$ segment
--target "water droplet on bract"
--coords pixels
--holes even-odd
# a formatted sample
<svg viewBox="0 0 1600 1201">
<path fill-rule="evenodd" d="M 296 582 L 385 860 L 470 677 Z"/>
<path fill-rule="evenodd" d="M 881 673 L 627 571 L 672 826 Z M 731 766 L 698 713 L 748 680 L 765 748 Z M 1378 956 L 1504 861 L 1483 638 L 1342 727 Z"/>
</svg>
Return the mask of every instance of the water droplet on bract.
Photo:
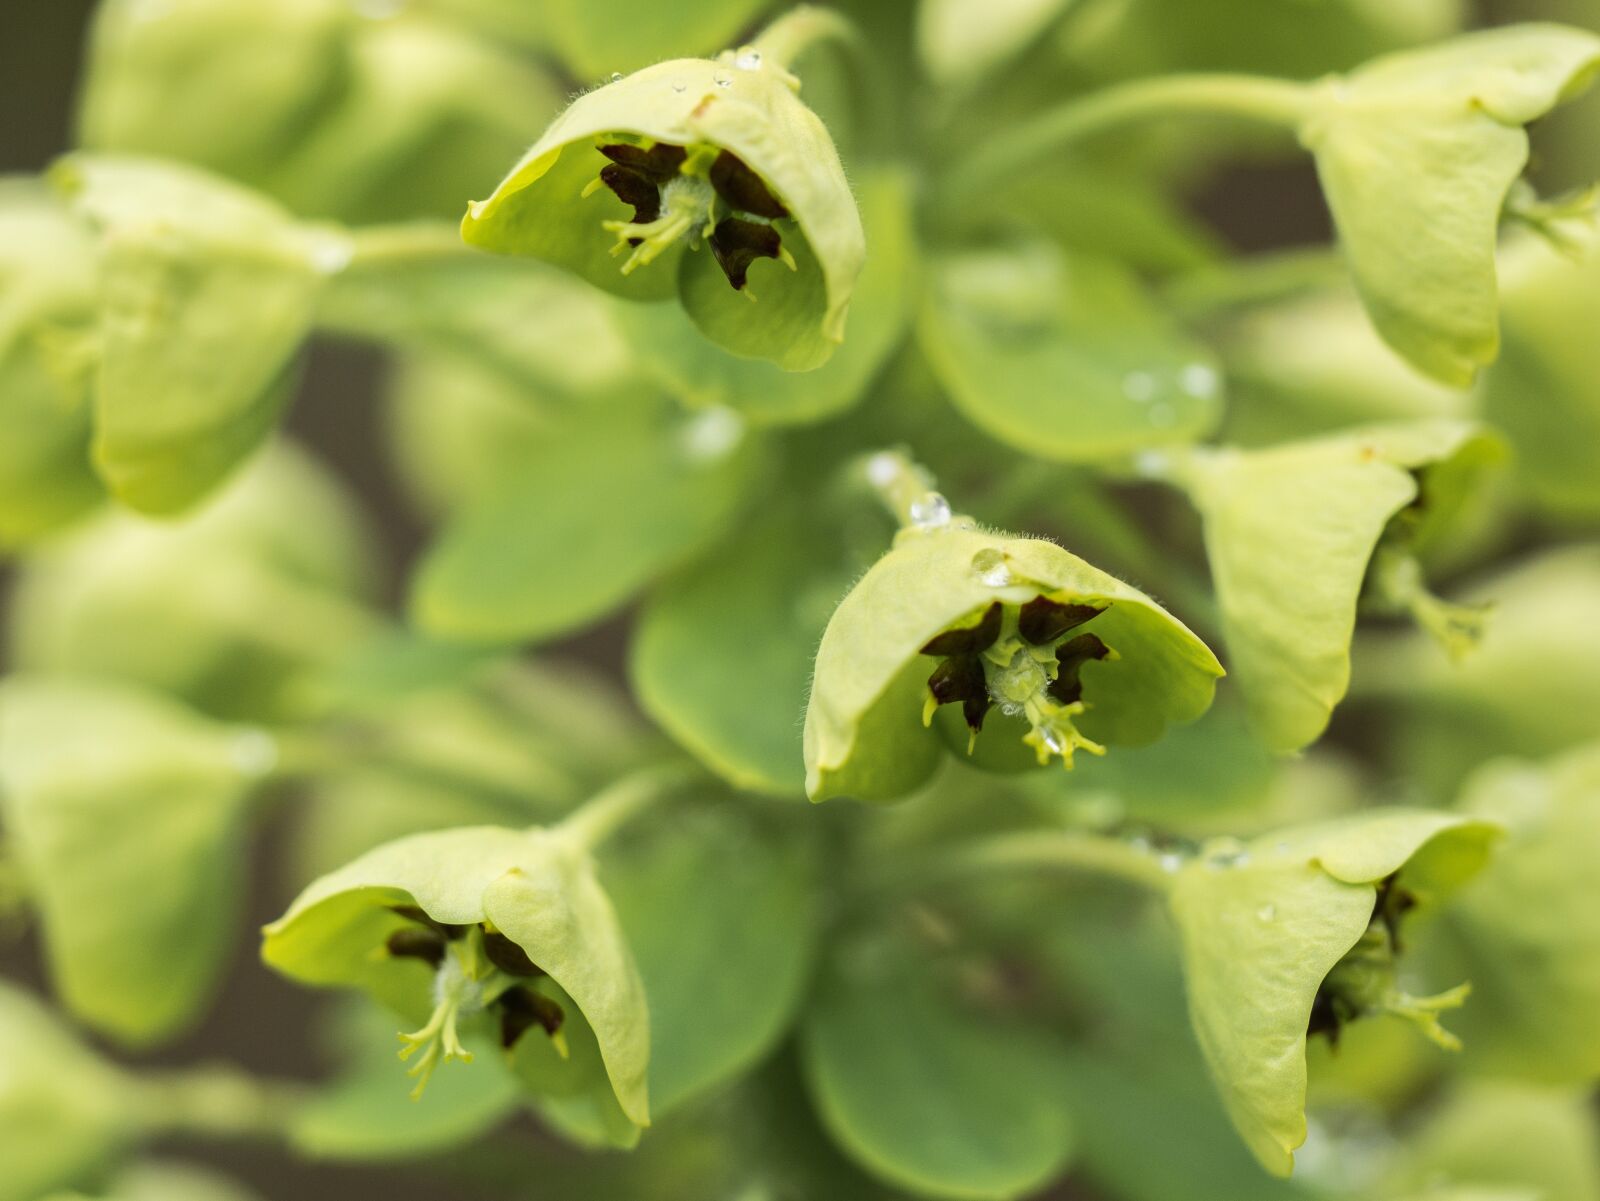
<svg viewBox="0 0 1600 1201">
<path fill-rule="evenodd" d="M 890 452 L 880 452 L 869 457 L 866 467 L 867 478 L 874 487 L 887 488 L 893 483 L 899 472 L 900 466 L 898 457 Z"/>
<path fill-rule="evenodd" d="M 1249 854 L 1243 843 L 1233 838 L 1217 838 L 1208 843 L 1203 852 L 1204 861 L 1208 867 L 1216 869 L 1228 869 L 1248 862 Z"/>
<path fill-rule="evenodd" d="M 724 71 L 718 71 L 713 76 L 713 81 L 719 88 L 728 88 L 732 86 L 733 78 L 730 74 Z"/>
<path fill-rule="evenodd" d="M 335 275 L 345 269 L 353 259 L 353 248 L 349 240 L 340 236 L 331 235 L 317 241 L 313 246 L 310 253 L 311 264 L 314 270 L 323 275 Z"/>
<path fill-rule="evenodd" d="M 1150 423 L 1155 426 L 1166 427 L 1173 425 L 1176 419 L 1176 412 L 1171 405 L 1164 403 L 1152 405 L 1148 412 Z"/>
<path fill-rule="evenodd" d="M 703 462 L 722 458 L 740 442 L 744 433 L 744 422 L 740 414 L 725 406 L 706 410 L 693 417 L 684 428 L 684 449 L 691 459 Z"/>
<path fill-rule="evenodd" d="M 1041 736 L 1047 748 L 1055 754 L 1064 754 L 1065 744 L 1058 732 L 1054 728 L 1046 727 L 1041 732 Z"/>
<path fill-rule="evenodd" d="M 1274 904 L 1268 903 L 1257 910 L 1257 916 L 1260 921 L 1265 922 L 1271 922 L 1275 920 L 1277 915 L 1277 909 Z"/>
<path fill-rule="evenodd" d="M 1124 378 L 1121 385 L 1123 393 L 1128 399 L 1138 403 L 1146 403 L 1156 395 L 1157 383 L 1155 376 L 1147 371 L 1134 371 L 1128 373 Z"/>
<path fill-rule="evenodd" d="M 624 77 L 623 73 L 619 72 L 613 72 L 609 77 L 609 83 L 615 83 L 620 82 Z"/>
<path fill-rule="evenodd" d="M 687 91 L 687 84 L 682 80 L 673 80 L 671 84 L 672 91 L 676 93 L 681 94 Z"/>
<path fill-rule="evenodd" d="M 1151 851 L 1151 843 L 1148 837 L 1141 835 L 1135 835 L 1128 840 L 1128 845 L 1135 850 L 1144 853 Z"/>
<path fill-rule="evenodd" d="M 1179 870 L 1183 862 L 1182 856 L 1175 852 L 1168 851 L 1161 854 L 1157 861 L 1160 868 L 1165 872 L 1174 873 Z"/>
<path fill-rule="evenodd" d="M 912 503 L 909 511 L 912 522 L 919 528 L 938 528 L 949 524 L 952 514 L 951 508 L 947 500 L 938 492 L 929 491 Z"/>
<path fill-rule="evenodd" d="M 1135 458 L 1134 466 L 1137 473 L 1145 478 L 1156 479 L 1164 478 L 1170 470 L 1172 463 L 1171 454 L 1160 450 L 1147 450 L 1139 453 Z"/>
<path fill-rule="evenodd" d="M 229 745 L 229 757 L 235 769 L 244 775 L 255 777 L 266 776 L 278 763 L 278 749 L 276 741 L 266 731 L 254 728 L 245 728 L 234 734 Z"/>
<path fill-rule="evenodd" d="M 1004 553 L 996 549 L 989 548 L 976 552 L 971 561 L 971 567 L 985 586 L 997 588 L 1008 586 L 1013 580 Z"/>
<path fill-rule="evenodd" d="M 1220 390 L 1221 380 L 1219 373 L 1212 367 L 1203 363 L 1191 363 L 1182 368 L 1179 374 L 1179 386 L 1187 394 L 1198 399 L 1211 399 L 1217 396 Z"/>
<path fill-rule="evenodd" d="M 749 48 L 739 52 L 735 60 L 735 66 L 742 70 L 751 71 L 759 70 L 762 65 L 763 57 L 761 52 L 753 48 Z"/>
</svg>

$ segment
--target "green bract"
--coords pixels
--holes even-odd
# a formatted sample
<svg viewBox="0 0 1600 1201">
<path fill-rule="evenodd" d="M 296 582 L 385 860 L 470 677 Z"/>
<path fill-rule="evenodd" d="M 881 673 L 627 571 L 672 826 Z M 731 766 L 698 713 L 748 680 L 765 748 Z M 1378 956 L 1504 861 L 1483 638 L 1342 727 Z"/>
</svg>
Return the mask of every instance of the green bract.
<svg viewBox="0 0 1600 1201">
<path fill-rule="evenodd" d="M 1465 890 L 1451 910 L 1450 922 L 1480 989 L 1463 1030 L 1477 1056 L 1499 1073 L 1580 1086 L 1600 1077 L 1600 1040 L 1592 1016 L 1600 1010 L 1600 884 L 1591 868 L 1600 854 L 1600 744 L 1591 744 L 1540 766 L 1505 760 L 1480 770 L 1470 781 L 1461 805 L 1467 812 L 1502 823 L 1510 830 L 1505 846 L 1488 870 Z"/>
<path fill-rule="evenodd" d="M 212 723 L 159 695 L 63 677 L 12 676 L 0 688 L 0 801 L 41 918 L 52 976 L 66 1006 L 94 1027 L 130 1044 L 148 1043 L 168 1036 L 188 1022 L 208 998 L 220 969 L 240 891 L 239 856 L 248 796 L 275 761 L 274 743 L 260 731 Z"/>
<path fill-rule="evenodd" d="M 89 377 L 95 297 L 94 260 L 91 243 L 47 192 L 33 182 L 0 177 L 0 429 L 0 555 L 61 525 L 94 504 L 103 492 L 89 465 Z"/>
<path fill-rule="evenodd" d="M 999 742 L 998 753 L 1016 758 L 1012 740 L 1026 741 L 1042 765 L 1055 755 L 1070 765 L 1075 747 L 1103 754 L 1101 743 L 1137 745 L 1155 740 L 1168 722 L 1192 720 L 1209 706 L 1221 667 L 1201 640 L 1147 596 L 1047 541 L 980 531 L 964 519 L 952 521 L 941 497 L 930 495 L 943 512 L 930 514 L 934 525 L 909 527 L 846 596 L 827 625 L 819 648 L 804 730 L 807 793 L 816 801 L 840 795 L 883 800 L 909 794 L 936 769 L 944 740 L 926 728 L 939 704 L 960 701 L 966 725 L 942 726 L 958 745 L 976 737 L 991 703 L 1001 707 L 982 743 Z"/>
<path fill-rule="evenodd" d="M 1280 1176 L 1291 1171 L 1294 1150 L 1305 1140 L 1306 1043 L 1309 1031 L 1336 1039 L 1343 1024 L 1369 1014 L 1388 1013 L 1414 1020 L 1435 1040 L 1450 1044 L 1436 1013 L 1461 1004 L 1464 987 L 1432 998 L 1403 993 L 1395 978 L 1399 918 L 1412 906 L 1435 901 L 1480 868 L 1498 828 L 1490 822 L 1439 813 L 1391 809 L 1259 837 L 1247 843 L 1219 840 L 1177 871 L 1169 903 L 1180 934 L 1193 1027 L 1233 1122 L 1265 1168 Z"/>
<path fill-rule="evenodd" d="M 751 49 L 712 60 L 680 59 L 657 64 L 580 97 L 547 130 L 489 198 L 472 204 L 461 228 L 467 242 L 498 252 L 543 257 L 628 300 L 661 300 L 676 296 L 705 336 L 737 355 L 771 360 L 788 370 L 807 370 L 824 364 L 844 337 L 846 310 L 866 253 L 860 218 L 828 131 L 798 97 L 795 79 Z"/>
<path fill-rule="evenodd" d="M 1470 423 L 1440 420 L 1361 429 L 1260 451 L 1197 451 L 1176 471 L 1204 519 L 1206 545 L 1234 670 L 1261 735 L 1276 750 L 1295 750 L 1317 739 L 1349 684 L 1349 645 L 1370 563 L 1369 595 L 1387 607 L 1408 609 L 1455 654 L 1475 644 L 1485 616 L 1482 609 L 1446 605 L 1426 591 L 1413 553 L 1447 523 L 1463 499 L 1473 472 L 1495 456 L 1495 442 Z"/>
<path fill-rule="evenodd" d="M 96 1188 L 91 1192 L 52 1193 L 42 1201 L 259 1201 L 259 1195 L 212 1171 L 182 1164 L 153 1161 L 133 1165 L 119 1171 L 104 1188 Z"/>
<path fill-rule="evenodd" d="M 78 1185 L 89 1186 L 133 1140 L 136 1132 L 127 1082 L 76 1040 L 44 1007 L 9 984 L 0 982 L 0 1165 L 0 1201 L 33 1201 L 49 1192 Z"/>
<path fill-rule="evenodd" d="M 643 985 L 609 900 L 598 883 L 588 850 L 561 830 L 521 830 L 484 826 L 420 834 L 386 844 L 311 884 L 264 934 L 263 957 L 269 965 L 306 983 L 364 989 L 421 1027 L 405 1037 L 405 1056 L 421 1051 L 412 1071 L 421 1088 L 441 1059 L 472 1058 L 460 1039 L 491 1016 L 518 1075 L 549 1104 L 572 1107 L 614 1143 L 629 1144 L 649 1121 L 646 1082 L 650 1035 Z"/>
<path fill-rule="evenodd" d="M 1495 248 L 1502 207 L 1528 160 L 1526 125 L 1586 87 L 1600 67 L 1600 37 L 1583 30 L 1536 24 L 1479 32 L 1435 46 L 1391 54 L 1319 85 L 1299 135 L 1316 156 L 1318 172 L 1358 288 L 1378 330 L 1393 347 L 1424 372 L 1452 385 L 1465 387 L 1498 350 Z"/>
<path fill-rule="evenodd" d="M 348 499 L 320 467 L 286 444 L 271 446 L 216 496 L 178 523 L 110 510 L 28 559 L 17 581 L 8 631 L 17 662 L 28 669 L 113 677 L 163 690 L 221 715 L 263 720 L 305 712 L 317 702 L 314 671 L 340 657 L 378 621 L 355 600 L 368 588 L 371 571 L 360 525 Z"/>
<path fill-rule="evenodd" d="M 52 172 L 56 185 L 100 234 L 99 364 L 95 377 L 93 456 L 97 468 L 114 495 L 135 509 L 160 514 L 179 512 L 210 491 L 256 448 L 273 427 L 293 388 L 297 355 L 311 325 L 322 276 L 316 265 L 317 238 L 266 199 L 192 169 L 132 159 L 76 155 L 59 163 Z"/>
</svg>

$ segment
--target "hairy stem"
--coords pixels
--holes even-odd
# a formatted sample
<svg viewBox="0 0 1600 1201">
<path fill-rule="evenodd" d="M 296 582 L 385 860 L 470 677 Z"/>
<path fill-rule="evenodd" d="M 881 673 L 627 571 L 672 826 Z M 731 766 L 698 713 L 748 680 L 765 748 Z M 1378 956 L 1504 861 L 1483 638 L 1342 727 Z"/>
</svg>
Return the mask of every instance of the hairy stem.
<svg viewBox="0 0 1600 1201">
<path fill-rule="evenodd" d="M 1115 878 L 1165 896 L 1172 883 L 1171 862 L 1131 842 L 1111 836 L 1075 830 L 1043 829 L 1009 833 L 982 839 L 918 862 L 889 882 L 892 890 L 919 892 L 970 877 L 1038 870 L 1080 872 Z"/>
<path fill-rule="evenodd" d="M 938 507 L 944 500 L 934 489 L 931 474 L 901 449 L 879 451 L 865 459 L 861 467 L 866 481 L 889 512 L 902 528 L 924 524 L 928 506 Z"/>
<path fill-rule="evenodd" d="M 808 50 L 817 44 L 830 41 L 837 42 L 858 56 L 864 57 L 865 51 L 860 32 L 851 20 L 836 10 L 808 5 L 799 5 L 773 21 L 750 43 L 768 63 L 786 70 Z"/>
</svg>

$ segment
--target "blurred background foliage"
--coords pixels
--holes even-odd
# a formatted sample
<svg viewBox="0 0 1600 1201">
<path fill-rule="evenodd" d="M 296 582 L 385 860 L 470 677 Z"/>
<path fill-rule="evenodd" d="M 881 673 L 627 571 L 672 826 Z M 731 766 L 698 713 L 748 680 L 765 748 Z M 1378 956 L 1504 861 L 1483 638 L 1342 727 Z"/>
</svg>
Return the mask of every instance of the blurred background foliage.
<svg viewBox="0 0 1600 1201">
<path fill-rule="evenodd" d="M 1381 343 L 1324 247 L 1332 233 L 1313 170 L 1288 138 L 1214 122 L 1157 124 L 995 182 L 978 205 L 928 208 L 925 180 L 1054 99 L 1151 73 L 1228 70 L 1310 78 L 1465 28 L 1538 18 L 1600 29 L 1592 0 L 1034 0 L 851 0 L 874 66 L 865 84 L 819 55 L 804 91 L 838 138 L 872 247 L 845 345 L 824 369 L 798 377 L 721 353 L 669 306 L 618 308 L 567 278 L 500 261 L 358 259 L 347 272 L 338 228 L 453 221 L 492 186 L 573 93 L 659 59 L 732 47 L 772 13 L 760 0 L 649 4 L 584 0 L 8 0 L 0 14 L 0 170 L 33 177 L 70 149 L 171 157 L 260 193 L 219 204 L 213 247 L 253 220 L 287 240 L 327 233 L 331 279 L 287 278 L 252 261 L 238 322 L 200 331 L 238 354 L 240 428 L 212 464 L 217 491 L 177 523 L 110 506 L 85 458 L 91 251 L 30 178 L 0 182 L 0 281 L 49 263 L 51 339 L 25 343 L 0 297 L 0 380 L 58 405 L 34 426 L 21 411 L 0 452 L 45 469 L 0 499 L 7 672 L 95 678 L 185 707 L 179 733 L 160 712 L 89 739 L 126 782 L 196 801 L 165 824 L 106 814 L 58 835 L 82 877 L 0 887 L 0 1201 L 58 1197 L 159 1198 L 806 1199 L 1033 1195 L 1081 1201 L 1338 1197 L 1600 1200 L 1594 1097 L 1599 898 L 1554 885 L 1588 872 L 1600 840 L 1592 741 L 1600 732 L 1600 274 L 1531 238 L 1503 252 L 1503 355 L 1470 392 L 1426 380 Z M 251 935 L 309 880 L 391 836 L 450 825 L 550 820 L 675 740 L 736 788 L 774 798 L 801 792 L 798 720 L 821 627 L 890 527 L 831 480 L 858 450 L 907 441 L 967 512 L 1050 537 L 1158 595 L 1213 643 L 1222 636 L 1196 516 L 1178 494 L 1105 462 L 1206 437 L 1256 449 L 1383 419 L 1482 417 L 1502 432 L 1511 459 L 1425 555 L 1441 592 L 1498 607 L 1485 643 L 1460 666 L 1398 620 L 1362 622 L 1350 695 L 1313 751 L 1275 759 L 1248 729 L 1237 694 L 1151 748 L 1082 763 L 1070 782 L 949 767 L 914 807 L 844 813 L 733 799 L 618 842 L 602 860 L 656 1009 L 658 1126 L 634 1155 L 583 1155 L 549 1129 L 583 1134 L 556 1106 L 535 1118 L 499 1077 L 445 1069 L 421 1106 L 399 1088 L 390 1027 L 365 1008 L 297 990 L 259 965 Z M 856 905 L 820 879 L 870 880 L 874 862 L 1044 816 L 1180 849 L 1392 800 L 1515 814 L 1533 795 L 1564 817 L 1426 930 L 1425 962 L 1477 985 L 1455 1059 L 1377 1019 L 1312 1052 L 1312 1134 L 1293 1184 L 1262 1174 L 1223 1116 L 1190 1033 L 1172 930 L 1122 887 L 1026 877 L 956 886 L 916 905 Z M 345 752 L 245 814 L 254 724 L 333 723 Z M 1548 195 L 1600 179 L 1600 96 L 1538 123 L 1530 178 Z M 150 955 L 98 916 L 126 903 L 183 958 Z M 53 739 L 81 738 L 95 699 L 63 697 Z M 1036 387 L 1040 372 L 1074 381 L 1058 413 Z M 701 961 L 675 940 L 684 928 L 729 953 Z M 35 999 L 54 991 L 94 1035 Z M 134 475 L 165 448 L 130 447 Z"/>
</svg>

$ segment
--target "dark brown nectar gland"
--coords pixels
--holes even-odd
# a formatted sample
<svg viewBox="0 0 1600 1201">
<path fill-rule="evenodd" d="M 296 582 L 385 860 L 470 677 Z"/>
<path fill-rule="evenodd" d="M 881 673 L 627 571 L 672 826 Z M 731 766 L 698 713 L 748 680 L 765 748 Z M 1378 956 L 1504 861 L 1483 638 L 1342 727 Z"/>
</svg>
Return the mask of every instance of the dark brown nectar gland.
<svg viewBox="0 0 1600 1201">
<path fill-rule="evenodd" d="M 796 269 L 794 259 L 782 245 L 782 234 L 771 222 L 789 217 L 789 211 L 759 176 L 730 151 L 720 150 L 707 162 L 711 148 L 698 148 L 692 155 L 688 147 L 662 142 L 648 147 L 622 142 L 601 144 L 598 151 L 610 160 L 585 194 L 601 183 L 635 212 L 630 222 L 605 222 L 605 226 L 621 236 L 614 254 L 629 246 L 635 251 L 623 265 L 624 274 L 647 264 L 686 233 L 696 246 L 703 237 L 733 289 L 745 292 L 750 265 L 758 258 L 777 259 Z"/>
<path fill-rule="evenodd" d="M 974 735 L 981 730 L 986 714 L 995 702 L 983 657 L 997 645 L 1004 625 L 1004 607 L 998 600 L 985 609 L 975 624 L 945 631 L 922 646 L 921 654 L 943 658 L 928 679 L 929 691 L 936 705 L 961 702 L 964 720 Z M 1029 647 L 1046 647 L 1105 611 L 1100 605 L 1056 602 L 1040 595 L 1022 605 L 1017 613 L 1016 634 Z M 1082 685 L 1078 673 L 1085 662 L 1107 658 L 1112 652 L 1097 636 L 1087 632 L 1062 642 L 1055 648 L 1056 670 L 1045 691 L 1054 701 L 1066 707 L 1081 702 Z"/>
</svg>

